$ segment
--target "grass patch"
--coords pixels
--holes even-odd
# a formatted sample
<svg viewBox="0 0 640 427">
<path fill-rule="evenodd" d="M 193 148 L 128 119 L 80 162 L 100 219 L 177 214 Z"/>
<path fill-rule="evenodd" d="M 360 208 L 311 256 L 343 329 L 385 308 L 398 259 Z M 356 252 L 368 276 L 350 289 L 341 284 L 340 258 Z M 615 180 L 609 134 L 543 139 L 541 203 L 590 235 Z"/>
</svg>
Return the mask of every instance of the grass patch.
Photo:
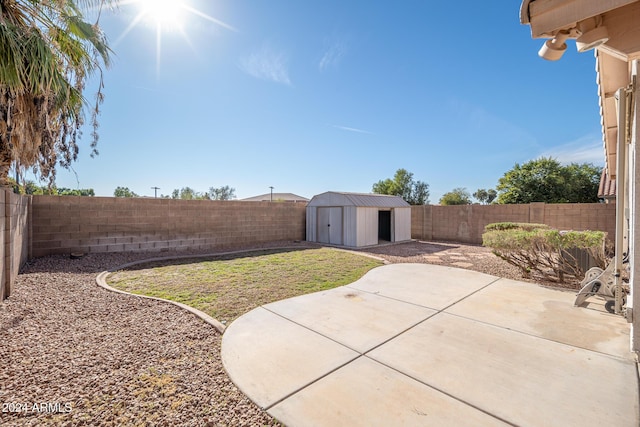
<svg viewBox="0 0 640 427">
<path fill-rule="evenodd" d="M 382 261 L 343 251 L 325 248 L 298 250 L 269 250 L 207 258 L 180 260 L 169 265 L 157 263 L 144 264 L 110 274 L 106 281 L 115 288 L 137 294 L 158 297 L 183 303 L 198 309 L 221 321 L 229 322 L 254 308 L 264 304 L 308 293 L 325 290 L 354 282 L 372 268 L 382 265 Z"/>
</svg>

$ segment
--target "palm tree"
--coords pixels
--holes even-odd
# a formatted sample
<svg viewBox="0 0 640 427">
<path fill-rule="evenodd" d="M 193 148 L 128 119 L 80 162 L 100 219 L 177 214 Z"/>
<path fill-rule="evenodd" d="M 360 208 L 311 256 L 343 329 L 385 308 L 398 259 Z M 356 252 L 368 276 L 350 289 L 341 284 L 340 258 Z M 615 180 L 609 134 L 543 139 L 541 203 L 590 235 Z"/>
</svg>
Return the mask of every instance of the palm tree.
<svg viewBox="0 0 640 427">
<path fill-rule="evenodd" d="M 44 179 L 49 179 L 50 185 L 54 182 L 56 164 L 67 167 L 77 158 L 80 129 L 84 122 L 84 108 L 87 104 L 83 96 L 86 79 L 96 72 L 100 73 L 99 85 L 90 120 L 94 126 L 91 143 L 92 155 L 96 153 L 98 108 L 103 99 L 102 67 L 108 67 L 110 50 L 97 20 L 95 24 L 86 23 L 77 2 L 85 9 L 92 7 L 103 8 L 104 0 L 0 0 L 0 185 L 6 185 L 9 172 L 13 165 L 18 172 L 30 167 Z"/>
</svg>

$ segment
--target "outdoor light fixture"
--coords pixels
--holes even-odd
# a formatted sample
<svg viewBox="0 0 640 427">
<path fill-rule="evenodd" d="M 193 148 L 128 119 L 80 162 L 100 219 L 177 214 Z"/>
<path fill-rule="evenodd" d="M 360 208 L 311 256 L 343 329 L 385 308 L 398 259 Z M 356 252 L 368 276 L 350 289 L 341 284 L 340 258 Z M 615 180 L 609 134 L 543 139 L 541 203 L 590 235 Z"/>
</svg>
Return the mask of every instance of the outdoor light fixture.
<svg viewBox="0 0 640 427">
<path fill-rule="evenodd" d="M 608 31 L 606 26 L 601 25 L 583 33 L 583 34 L 576 39 L 576 45 L 577 49 L 580 53 L 596 48 L 602 44 L 607 42 L 609 39 Z"/>
<path fill-rule="evenodd" d="M 558 31 L 551 39 L 545 41 L 538 54 L 542 59 L 553 61 L 559 60 L 563 55 L 567 48 L 566 40 L 569 38 L 575 38 L 577 51 L 580 53 L 596 48 L 609 40 L 608 28 L 603 24 L 603 19 L 601 15 L 578 22 L 575 26 Z"/>
<path fill-rule="evenodd" d="M 563 55 L 567 48 L 565 41 L 569 38 L 570 34 L 568 31 L 559 31 L 554 38 L 546 41 L 541 48 L 538 53 L 540 57 L 546 60 L 553 61 L 559 60 Z"/>
</svg>

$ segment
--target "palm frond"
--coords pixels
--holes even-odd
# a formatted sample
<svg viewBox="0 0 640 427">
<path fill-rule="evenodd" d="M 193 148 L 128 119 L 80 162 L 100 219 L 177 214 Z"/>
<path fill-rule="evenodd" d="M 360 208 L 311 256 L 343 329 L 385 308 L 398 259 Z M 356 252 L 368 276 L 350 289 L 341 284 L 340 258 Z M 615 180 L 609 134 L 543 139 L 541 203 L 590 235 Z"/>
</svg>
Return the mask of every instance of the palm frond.
<svg viewBox="0 0 640 427">
<path fill-rule="evenodd" d="M 112 0 L 36 0 L 6 1 L 0 0 L 0 183 L 6 182 L 9 169 L 13 164 L 17 168 L 32 168 L 37 171 L 42 179 L 48 178 L 51 185 L 55 179 L 55 166 L 69 167 L 77 158 L 79 149 L 78 144 L 84 119 L 84 109 L 87 103 L 83 96 L 86 77 L 98 70 L 101 78 L 95 106 L 92 110 L 92 154 L 97 152 L 94 147 L 97 142 L 97 116 L 102 98 L 102 68 L 109 65 L 110 50 L 105 37 L 98 25 L 85 22 L 81 12 L 82 8 L 99 7 L 116 3 Z"/>
</svg>

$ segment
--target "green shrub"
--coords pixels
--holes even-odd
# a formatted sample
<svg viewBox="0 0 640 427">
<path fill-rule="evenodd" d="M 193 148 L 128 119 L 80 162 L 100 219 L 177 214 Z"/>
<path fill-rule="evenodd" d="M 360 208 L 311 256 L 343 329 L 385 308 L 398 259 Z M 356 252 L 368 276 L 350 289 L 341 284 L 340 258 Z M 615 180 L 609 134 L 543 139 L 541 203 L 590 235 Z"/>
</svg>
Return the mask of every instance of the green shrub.
<svg viewBox="0 0 640 427">
<path fill-rule="evenodd" d="M 503 222 L 497 223 L 492 223 L 485 226 L 485 231 L 495 231 L 502 230 L 519 229 L 523 230 L 530 231 L 537 229 L 546 229 L 550 228 L 545 224 L 525 223 Z"/>
<path fill-rule="evenodd" d="M 576 248 L 584 250 L 594 258 L 599 267 L 606 268 L 606 258 L 604 249 L 606 233 L 599 231 L 573 231 L 561 232 L 543 225 L 535 224 L 495 223 L 487 226 L 483 235 L 483 245 L 492 248 L 494 254 L 520 269 L 524 277 L 530 277 L 535 276 L 548 281 L 564 282 L 568 279 L 582 280 L 585 274 L 571 250 Z"/>
</svg>

